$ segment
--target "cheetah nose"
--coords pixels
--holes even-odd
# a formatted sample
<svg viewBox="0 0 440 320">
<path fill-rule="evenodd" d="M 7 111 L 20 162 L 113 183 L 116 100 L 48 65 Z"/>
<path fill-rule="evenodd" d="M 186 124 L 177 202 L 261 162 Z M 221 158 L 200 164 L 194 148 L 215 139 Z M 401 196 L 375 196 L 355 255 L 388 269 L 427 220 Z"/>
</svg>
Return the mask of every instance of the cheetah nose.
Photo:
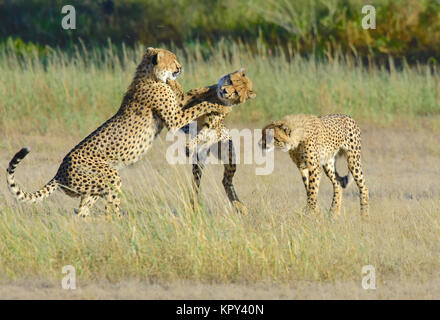
<svg viewBox="0 0 440 320">
<path fill-rule="evenodd" d="M 173 76 L 176 77 L 182 74 L 183 72 L 183 67 L 179 67 L 176 72 L 173 73 Z"/>
</svg>

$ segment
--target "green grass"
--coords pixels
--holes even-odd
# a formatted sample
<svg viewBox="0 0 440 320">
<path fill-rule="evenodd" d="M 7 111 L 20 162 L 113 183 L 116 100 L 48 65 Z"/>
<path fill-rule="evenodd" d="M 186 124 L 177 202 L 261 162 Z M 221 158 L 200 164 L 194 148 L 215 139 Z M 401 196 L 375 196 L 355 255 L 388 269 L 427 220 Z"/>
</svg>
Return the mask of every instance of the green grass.
<svg viewBox="0 0 440 320">
<path fill-rule="evenodd" d="M 296 169 L 288 157 L 276 158 L 274 173 L 268 176 L 255 176 L 254 166 L 240 165 L 235 180 L 236 190 L 250 212 L 248 216 L 241 216 L 231 210 L 221 185 L 221 166 L 215 166 L 216 175 L 208 170 L 202 185 L 203 208 L 195 211 L 190 210 L 188 193 L 190 168 L 170 165 L 164 160 L 165 148 L 157 141 L 144 160 L 132 168 L 122 171 L 123 189 L 122 208 L 129 214 L 123 220 L 107 221 L 100 213 L 100 203 L 88 221 L 77 219 L 72 210 L 78 203 L 58 193 L 40 205 L 16 204 L 4 182 L 0 186 L 0 282 L 40 279 L 56 282 L 62 277 L 61 267 L 74 264 L 82 283 L 104 280 L 115 282 L 131 279 L 162 282 L 181 280 L 224 283 L 269 281 L 281 284 L 299 280 L 360 282 L 361 266 L 373 264 L 382 279 L 399 278 L 429 281 L 440 265 L 438 243 L 439 229 L 438 178 L 438 130 L 430 131 L 427 125 L 438 126 L 440 77 L 427 66 L 405 67 L 399 70 L 359 66 L 358 61 L 332 56 L 326 62 L 279 55 L 276 51 L 271 54 L 262 45 L 257 54 L 249 54 L 245 46 L 237 44 L 230 46 L 220 43 L 211 51 L 209 60 L 203 59 L 198 48 L 185 52 L 175 50 L 186 70 L 182 82 L 185 89 L 216 83 L 219 76 L 246 66 L 258 98 L 237 107 L 227 118 L 241 127 L 255 126 L 287 114 L 303 112 L 317 114 L 339 112 L 351 114 L 360 124 L 363 131 L 363 161 L 371 197 L 371 221 L 364 222 L 360 220 L 358 197 L 355 187 L 345 192 L 342 217 L 335 222 L 323 215 L 317 218 L 299 214 L 305 203 L 304 188 Z M 24 60 L 5 50 L 0 51 L 0 157 L 3 168 L 20 146 L 31 145 L 34 151 L 17 169 L 17 181 L 27 190 L 38 189 L 53 176 L 61 158 L 79 141 L 116 111 L 144 49 L 139 47 L 119 52 L 107 49 L 85 52 L 79 49 L 74 55 L 53 51 L 48 60 L 29 57 Z M 328 208 L 331 197 L 329 182 L 324 180 L 320 198 Z M 379 130 L 378 124 L 393 127 Z"/>
<path fill-rule="evenodd" d="M 293 176 L 283 180 L 278 171 L 268 177 L 257 177 L 249 171 L 242 172 L 236 189 L 243 195 L 258 186 L 253 196 L 243 199 L 250 209 L 249 216 L 237 215 L 227 204 L 220 182 L 208 174 L 204 185 L 209 194 L 202 196 L 206 202 L 203 209 L 191 210 L 188 200 L 188 179 L 179 167 L 168 168 L 162 164 L 157 170 L 148 166 L 139 166 L 126 177 L 122 207 L 129 214 L 122 219 L 107 220 L 99 204 L 86 221 L 74 216 L 71 206 L 76 204 L 64 195 L 56 195 L 38 205 L 15 205 L 6 189 L 0 193 L 0 253 L 1 281 L 8 282 L 26 279 L 38 279 L 52 282 L 62 277 L 61 270 L 64 265 L 74 265 L 81 284 L 102 281 L 116 282 L 131 279 L 156 282 L 167 282 L 181 280 L 222 283 L 252 283 L 263 281 L 280 284 L 291 283 L 298 280 L 325 281 L 359 281 L 362 265 L 374 265 L 381 280 L 397 277 L 424 280 L 439 268 L 437 238 L 439 234 L 438 201 L 433 199 L 423 199 L 419 201 L 398 200 L 385 180 L 370 179 L 370 187 L 373 193 L 371 221 L 362 221 L 359 214 L 358 197 L 346 194 L 342 216 L 334 222 L 324 214 L 320 216 L 307 216 L 299 213 L 299 208 L 306 203 L 300 180 Z M 49 171 L 32 174 L 32 179 L 39 182 L 49 177 Z M 284 199 L 286 192 L 295 197 L 294 205 Z M 330 198 L 328 191 L 321 191 L 320 199 Z M 161 153 L 156 152 L 148 158 L 162 159 Z M 282 164 L 294 170 L 293 164 L 281 161 L 277 165 Z M 408 184 L 400 192 L 413 192 Z M 27 166 L 23 165 L 21 177 Z"/>
<path fill-rule="evenodd" d="M 324 62 L 292 56 L 287 57 L 274 50 L 270 53 L 260 42 L 258 54 L 250 54 L 246 45 L 235 44 L 227 45 L 221 42 L 212 48 L 208 59 L 203 58 L 199 47 L 187 51 L 175 50 L 185 70 L 182 82 L 185 90 L 214 83 L 223 75 L 242 67 L 247 68 L 248 75 L 253 81 L 257 96 L 255 100 L 238 107 L 228 118 L 234 122 L 249 123 L 253 122 L 262 123 L 290 113 L 311 113 L 318 114 L 338 112 L 351 114 L 359 121 L 388 124 L 394 121 L 407 120 L 411 122 L 440 114 L 440 78 L 437 68 L 422 65 L 411 68 L 405 65 L 400 70 L 358 66 L 359 62 L 336 55 Z M 25 58 L 17 57 L 11 50 L 3 49 L 0 55 L 0 132 L 17 131 L 22 133 L 75 132 L 86 134 L 95 126 L 113 114 L 118 108 L 124 93 L 129 84 L 145 48 L 139 46 L 135 50 L 124 48 L 117 52 L 110 46 L 106 48 L 89 50 L 79 49 L 73 54 L 52 50 L 47 59 L 40 59 L 36 53 Z"/>
</svg>

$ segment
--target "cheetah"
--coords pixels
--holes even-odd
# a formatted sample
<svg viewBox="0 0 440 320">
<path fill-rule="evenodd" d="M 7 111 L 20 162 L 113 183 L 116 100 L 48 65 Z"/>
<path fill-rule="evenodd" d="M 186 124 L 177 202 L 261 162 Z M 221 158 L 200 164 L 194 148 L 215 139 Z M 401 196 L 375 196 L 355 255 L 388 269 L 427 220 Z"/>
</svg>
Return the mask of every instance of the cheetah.
<svg viewBox="0 0 440 320">
<path fill-rule="evenodd" d="M 70 197 L 80 197 L 79 208 L 74 211 L 81 217 L 88 217 L 90 209 L 101 196 L 106 202 L 106 214 L 113 212 L 120 216 L 120 199 L 121 181 L 118 170 L 136 162 L 147 152 L 153 141 L 164 127 L 174 132 L 204 114 L 214 112 L 221 114 L 231 112 L 231 107 L 214 104 L 205 104 L 201 103 L 189 108 L 183 109 L 179 104 L 175 93 L 167 81 L 174 81 L 182 72 L 182 68 L 174 54 L 164 49 L 148 48 L 136 70 L 135 75 L 128 89 L 123 98 L 119 109 L 115 114 L 72 149 L 64 158 L 55 176 L 41 189 L 31 193 L 23 190 L 15 181 L 14 173 L 18 164 L 31 150 L 27 147 L 21 149 L 11 160 L 7 169 L 7 182 L 10 190 L 17 200 L 31 203 L 45 198 L 59 188 Z"/>
<path fill-rule="evenodd" d="M 346 188 L 354 179 L 360 192 L 360 209 L 362 217 L 367 217 L 369 213 L 369 194 L 363 174 L 361 164 L 361 133 L 359 127 L 350 116 L 341 114 L 332 114 L 319 117 L 312 115 L 297 114 L 287 116 L 280 121 L 275 121 L 264 127 L 260 146 L 265 150 L 270 150 L 275 147 L 287 152 L 300 171 L 307 194 L 307 210 L 318 214 L 317 201 L 317 196 L 321 174 L 321 166 L 332 183 L 334 192 L 331 210 L 335 217 L 339 215 L 342 197 L 342 191 L 341 187 Z M 340 177 L 335 168 L 336 156 L 345 156 L 350 174 L 344 177 Z"/>
<path fill-rule="evenodd" d="M 232 139 L 229 134 L 229 130 L 224 126 L 224 120 L 227 113 L 212 112 L 202 116 L 197 119 L 197 134 L 191 139 L 187 145 L 187 157 L 195 156 L 195 160 L 193 164 L 193 188 L 195 196 L 198 198 L 202 174 L 211 146 L 219 144 L 215 156 L 225 161 L 224 166 L 223 185 L 229 200 L 237 211 L 246 215 L 247 211 L 246 206 L 240 201 L 235 191 L 233 184 L 233 180 L 236 170 L 236 159 L 235 151 Z M 252 89 L 252 81 L 245 75 L 246 70 L 243 68 L 222 77 L 217 84 L 205 88 L 197 89 L 193 89 L 183 94 L 180 87 L 177 83 L 173 83 L 175 90 L 180 97 L 183 104 L 183 108 L 191 107 L 203 101 L 228 106 L 239 104 L 256 97 L 256 93 Z M 179 129 L 188 134 L 194 135 L 189 129 L 189 125 Z M 222 158 L 221 150 L 227 150 L 227 159 Z M 194 204 L 194 198 L 191 203 Z"/>
<path fill-rule="evenodd" d="M 230 106 L 239 104 L 256 97 L 256 93 L 252 89 L 252 82 L 245 74 L 246 70 L 243 68 L 226 75 L 221 78 L 216 85 L 200 89 L 192 89 L 183 95 L 183 100 L 184 108 L 192 106 L 202 100 L 223 105 Z M 224 122 L 227 112 L 222 113 L 212 112 L 202 116 L 197 119 L 198 129 L 197 135 L 187 144 L 188 152 L 191 154 L 197 146 L 204 144 L 212 144 L 221 141 L 226 141 L 230 139 L 228 131 L 224 126 Z M 181 131 L 187 131 L 189 126 L 185 126 Z"/>
</svg>

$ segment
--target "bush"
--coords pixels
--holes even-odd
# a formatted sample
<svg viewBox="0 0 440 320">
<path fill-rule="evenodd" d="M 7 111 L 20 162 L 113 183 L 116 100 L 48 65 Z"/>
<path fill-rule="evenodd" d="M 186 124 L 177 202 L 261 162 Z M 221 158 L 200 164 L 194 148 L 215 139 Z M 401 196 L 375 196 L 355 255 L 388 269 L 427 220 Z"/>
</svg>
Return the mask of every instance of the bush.
<svg viewBox="0 0 440 320">
<path fill-rule="evenodd" d="M 243 1 L 227 0 L 166 0 L 162 1 L 150 0 L 107 0 L 93 1 L 73 0 L 68 3 L 76 7 L 76 30 L 65 30 L 61 28 L 61 7 L 66 4 L 60 0 L 22 0 L 8 1 L 0 0 L 0 40 L 11 36 L 38 43 L 68 47 L 82 39 L 86 44 L 104 44 L 110 37 L 113 43 L 125 43 L 130 46 L 140 43 L 147 45 L 156 45 L 160 43 L 173 43 L 181 47 L 198 42 L 209 46 L 222 38 L 254 44 L 256 39 L 261 39 L 270 46 L 283 45 L 285 51 L 290 47 L 302 54 L 328 55 L 337 50 L 357 56 L 385 59 L 390 55 L 400 59 L 405 57 L 409 61 L 436 59 L 440 56 L 440 3 L 436 0 L 408 0 L 404 1 L 376 0 L 370 2 L 375 6 L 377 15 L 377 30 L 363 30 L 361 26 L 363 0 L 268 0 Z"/>
</svg>

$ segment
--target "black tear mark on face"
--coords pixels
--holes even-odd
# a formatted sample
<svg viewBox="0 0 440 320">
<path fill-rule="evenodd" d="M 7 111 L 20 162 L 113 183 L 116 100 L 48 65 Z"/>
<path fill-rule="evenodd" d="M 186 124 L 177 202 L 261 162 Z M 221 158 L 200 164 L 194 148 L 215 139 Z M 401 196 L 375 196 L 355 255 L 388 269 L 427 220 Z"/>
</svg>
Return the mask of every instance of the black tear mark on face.
<svg viewBox="0 0 440 320">
<path fill-rule="evenodd" d="M 157 65 L 158 61 L 157 59 L 158 57 L 157 56 L 159 55 L 155 54 L 152 58 L 152 63 L 153 65 Z"/>
</svg>

